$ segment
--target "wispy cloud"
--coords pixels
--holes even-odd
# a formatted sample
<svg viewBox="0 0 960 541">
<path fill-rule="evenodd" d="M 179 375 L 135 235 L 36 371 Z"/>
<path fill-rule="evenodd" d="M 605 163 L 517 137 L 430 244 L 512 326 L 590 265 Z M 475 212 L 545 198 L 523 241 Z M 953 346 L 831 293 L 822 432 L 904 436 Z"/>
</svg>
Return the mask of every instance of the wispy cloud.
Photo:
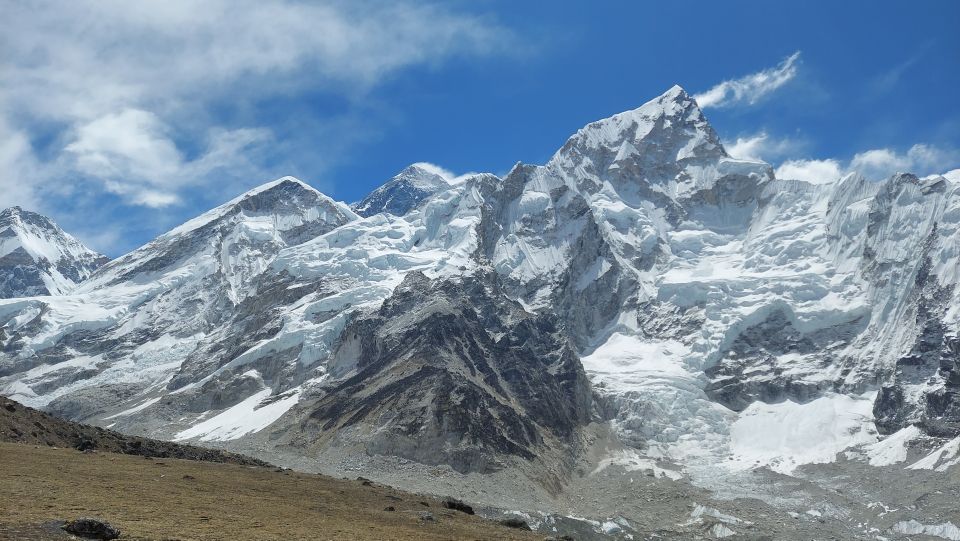
<svg viewBox="0 0 960 541">
<path fill-rule="evenodd" d="M 720 107 L 727 107 L 744 104 L 755 104 L 769 94 L 783 86 L 797 75 L 801 52 L 797 51 L 785 59 L 775 67 L 766 69 L 740 78 L 724 81 L 703 93 L 697 94 L 693 97 L 701 108 Z"/>
<path fill-rule="evenodd" d="M 875 95 L 881 94 L 889 91 L 896 87 L 907 73 L 916 65 L 922 61 L 929 51 L 934 46 L 935 42 L 931 39 L 921 44 L 917 50 L 909 57 L 889 69 L 872 80 L 869 84 L 868 89 Z"/>
<path fill-rule="evenodd" d="M 509 54 L 517 44 L 513 34 L 496 20 L 462 11 L 459 7 L 403 1 L 388 3 L 376 0 L 303 2 L 291 0 L 169 0 L 145 2 L 79 0 L 75 2 L 4 2 L 0 36 L 0 68 L 5 80 L 0 92 L 0 204 L 49 205 L 48 190 L 71 190 L 57 184 L 84 182 L 86 191 L 101 190 L 119 197 L 125 204 L 158 207 L 173 205 L 211 185 L 225 189 L 264 180 L 254 156 L 258 146 L 278 136 L 256 122 L 256 115 L 239 114 L 234 122 L 222 123 L 224 106 L 248 111 L 259 101 L 306 92 L 325 92 L 340 96 L 353 108 L 373 88 L 410 66 L 437 66 L 454 58 Z M 332 149 L 344 144 L 342 135 L 329 143 Z M 324 141 L 313 140 L 314 148 L 324 148 Z M 342 122 L 331 117 L 326 124 Z"/>
</svg>

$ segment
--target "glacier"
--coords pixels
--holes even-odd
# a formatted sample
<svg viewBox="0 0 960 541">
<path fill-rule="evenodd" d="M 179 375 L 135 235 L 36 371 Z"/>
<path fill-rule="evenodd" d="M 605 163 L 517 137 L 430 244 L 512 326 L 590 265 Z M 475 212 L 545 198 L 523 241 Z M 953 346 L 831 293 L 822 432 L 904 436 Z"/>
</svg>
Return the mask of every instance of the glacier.
<svg viewBox="0 0 960 541">
<path fill-rule="evenodd" d="M 562 486 L 578 456 L 589 454 L 591 429 L 603 425 L 617 442 L 587 470 L 599 473 L 612 466 L 653 471 L 654 477 L 714 484 L 718 469 L 731 477 L 761 468 L 791 476 L 807 465 L 850 459 L 879 467 L 907 467 L 907 449 L 915 440 L 946 441 L 960 436 L 960 303 L 957 298 L 960 184 L 942 175 L 920 178 L 905 172 L 875 183 L 856 173 L 819 183 L 777 178 L 768 163 L 732 158 L 694 100 L 677 85 L 647 104 L 582 127 L 543 165 L 516 164 L 503 178 L 486 173 L 452 179 L 426 164 L 413 164 L 351 208 L 290 177 L 264 184 L 99 268 L 75 287 L 49 295 L 0 300 L 0 393 L 70 418 L 171 439 L 211 442 L 264 456 L 395 456 L 426 464 L 453 464 L 457 472 L 491 472 L 542 459 L 553 487 Z M 942 454 L 909 467 L 947 469 L 957 446 L 948 442 Z"/>
</svg>

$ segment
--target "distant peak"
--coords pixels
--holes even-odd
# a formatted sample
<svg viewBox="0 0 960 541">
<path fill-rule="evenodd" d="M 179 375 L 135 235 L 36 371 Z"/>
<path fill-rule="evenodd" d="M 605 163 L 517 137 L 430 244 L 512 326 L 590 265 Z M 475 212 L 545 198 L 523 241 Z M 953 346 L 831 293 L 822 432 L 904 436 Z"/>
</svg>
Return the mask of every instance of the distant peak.
<svg viewBox="0 0 960 541">
<path fill-rule="evenodd" d="M 11 222 L 16 223 L 29 223 L 44 229 L 57 229 L 55 223 L 47 217 L 41 214 L 26 210 L 19 206 L 13 206 L 3 210 L 0 214 L 0 220 L 3 220 L 4 225 L 10 225 Z"/>
<path fill-rule="evenodd" d="M 18 206 L 12 206 L 7 208 L 0 212 L 0 216 L 5 217 L 18 217 L 22 215 L 26 212 L 22 207 Z"/>
<path fill-rule="evenodd" d="M 374 190 L 363 199 L 354 205 L 353 209 L 361 216 L 367 217 L 384 212 L 395 215 L 403 215 L 419 205 L 424 200 L 435 193 L 448 189 L 454 181 L 455 177 L 452 173 L 436 165 L 426 162 L 418 162 L 408 166 L 385 183 Z"/>
<path fill-rule="evenodd" d="M 409 176 L 419 176 L 424 174 L 439 177 L 448 183 L 455 177 L 451 172 L 446 170 L 439 166 L 428 162 L 418 162 L 410 165 L 403 169 L 396 177 Z"/>
</svg>

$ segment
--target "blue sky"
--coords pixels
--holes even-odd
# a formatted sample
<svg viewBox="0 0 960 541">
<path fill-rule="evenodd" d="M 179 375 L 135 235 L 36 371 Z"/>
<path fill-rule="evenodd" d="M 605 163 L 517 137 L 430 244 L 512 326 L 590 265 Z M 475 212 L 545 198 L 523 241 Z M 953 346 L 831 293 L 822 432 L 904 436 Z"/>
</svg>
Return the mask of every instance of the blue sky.
<svg viewBox="0 0 960 541">
<path fill-rule="evenodd" d="M 708 117 L 733 154 L 768 160 L 784 175 L 824 179 L 856 168 L 876 180 L 898 169 L 926 174 L 960 168 L 960 31 L 960 1 L 731 2 L 517 2 L 486 0 L 447 3 L 347 1 L 297 3 L 236 0 L 137 2 L 0 2 L 0 207 L 17 204 L 46 213 L 94 248 L 116 257 L 201 212 L 263 182 L 290 173 L 337 199 L 353 202 L 410 163 L 426 160 L 458 174 L 470 171 L 506 172 L 515 162 L 542 163 L 581 125 L 642 104 L 677 83 L 698 96 Z"/>
</svg>

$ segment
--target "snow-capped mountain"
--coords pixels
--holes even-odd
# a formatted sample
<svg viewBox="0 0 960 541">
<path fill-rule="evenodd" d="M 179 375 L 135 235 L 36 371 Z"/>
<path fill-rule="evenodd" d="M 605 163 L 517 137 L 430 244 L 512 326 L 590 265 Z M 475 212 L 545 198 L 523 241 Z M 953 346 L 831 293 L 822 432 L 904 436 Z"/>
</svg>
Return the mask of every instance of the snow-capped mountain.
<svg viewBox="0 0 960 541">
<path fill-rule="evenodd" d="M 443 170 L 426 163 L 417 163 L 409 166 L 381 186 L 377 188 L 354 206 L 354 210 L 360 215 L 366 217 L 382 212 L 386 212 L 401 217 L 424 200 L 437 192 L 448 188 L 451 180 Z"/>
<path fill-rule="evenodd" d="M 409 167 L 352 209 L 291 178 L 269 183 L 189 222 L 99 270 L 68 296 L 0 301 L 0 390 L 19 401 L 126 431 L 210 442 L 267 456 L 299 457 L 299 464 L 365 463 L 376 457 L 397 457 L 423 464 L 445 464 L 460 472 L 490 472 L 541 465 L 532 475 L 560 487 L 571 478 L 576 460 L 649 465 L 658 476 L 713 480 L 718 469 L 733 475 L 762 465 L 787 475 L 804 464 L 832 462 L 841 451 L 856 453 L 899 437 L 960 437 L 960 301 L 957 297 L 960 186 L 943 177 L 900 174 L 877 184 L 855 174 L 822 185 L 777 177 L 766 163 L 731 158 L 693 99 L 676 86 L 640 108 L 589 124 L 570 138 L 544 166 L 518 164 L 503 178 L 481 173 L 453 182 L 422 166 Z M 597 448 L 596 426 L 608 427 L 616 443 Z"/>
<path fill-rule="evenodd" d="M 79 241 L 65 232 L 51 220 L 39 214 L 16 207 L 11 207 L 0 212 L 0 298 L 8 298 L 47 295 L 58 295 L 67 293 L 107 261 L 106 257 L 87 248 Z"/>
</svg>

